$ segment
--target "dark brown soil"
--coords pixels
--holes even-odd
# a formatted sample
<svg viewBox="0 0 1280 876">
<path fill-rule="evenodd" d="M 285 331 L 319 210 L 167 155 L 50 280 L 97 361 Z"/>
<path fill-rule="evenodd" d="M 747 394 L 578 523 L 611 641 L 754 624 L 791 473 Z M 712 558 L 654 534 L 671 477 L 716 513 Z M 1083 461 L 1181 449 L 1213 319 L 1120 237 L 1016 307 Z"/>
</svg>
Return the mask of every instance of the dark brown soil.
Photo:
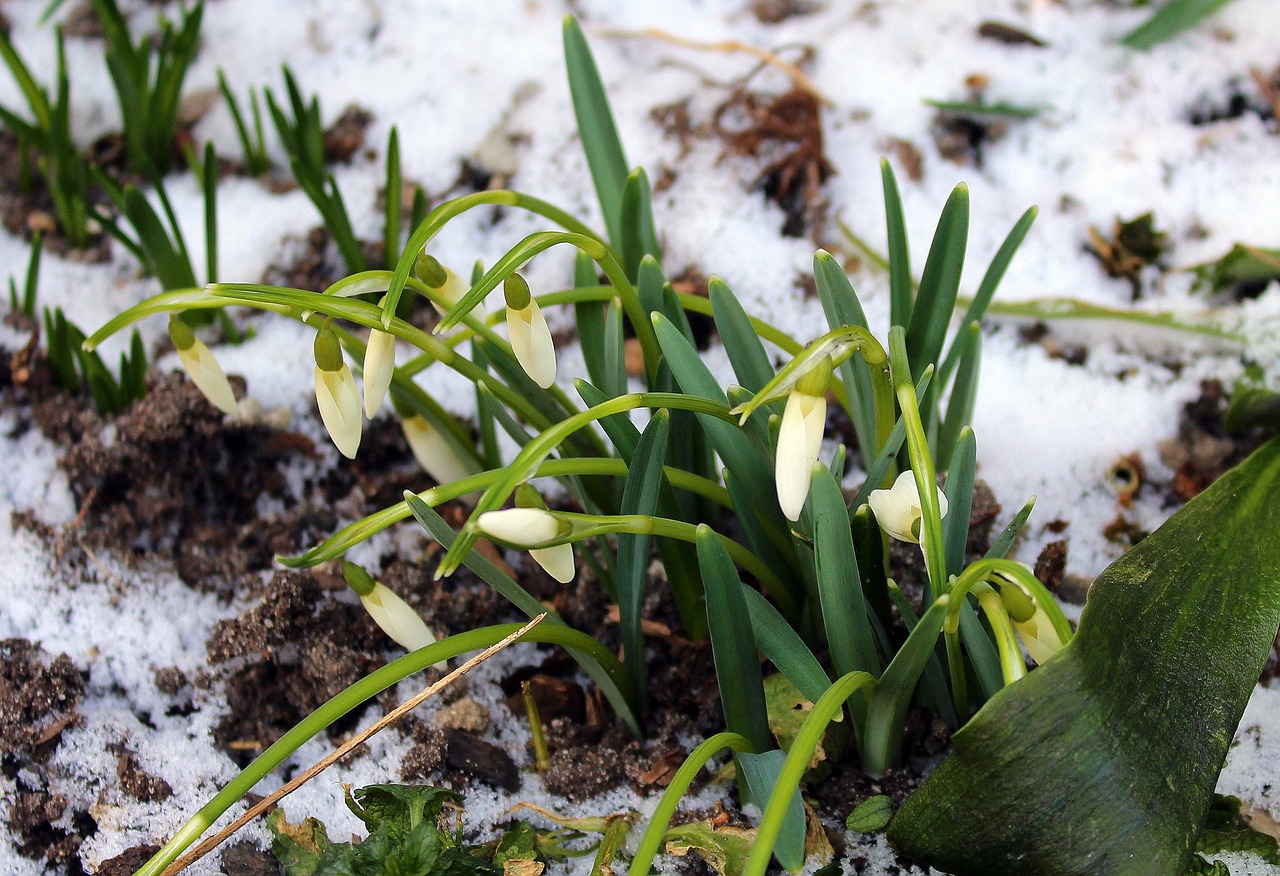
<svg viewBox="0 0 1280 876">
<path fill-rule="evenodd" d="M 68 656 L 63 653 L 51 659 L 39 646 L 24 639 L 0 640 L 0 749 L 5 773 L 11 775 L 34 760 L 42 760 L 57 744 L 59 733 L 75 718 L 75 710 L 84 693 L 84 680 Z"/>
</svg>

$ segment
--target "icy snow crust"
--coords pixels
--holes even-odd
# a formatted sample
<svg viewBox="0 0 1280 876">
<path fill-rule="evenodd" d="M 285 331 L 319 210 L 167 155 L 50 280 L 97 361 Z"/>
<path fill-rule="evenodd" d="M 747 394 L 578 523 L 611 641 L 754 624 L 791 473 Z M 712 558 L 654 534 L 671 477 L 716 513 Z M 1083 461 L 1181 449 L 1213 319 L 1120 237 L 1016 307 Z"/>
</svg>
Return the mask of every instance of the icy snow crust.
<svg viewBox="0 0 1280 876">
<path fill-rule="evenodd" d="M 598 30 L 658 26 L 695 40 L 737 39 L 763 47 L 812 45 L 811 77 L 835 106 L 825 112 L 826 149 L 838 172 L 823 188 L 834 214 L 876 247 L 885 239 L 878 162 L 892 137 L 913 142 L 925 155 L 922 181 L 899 177 L 917 274 L 941 205 L 957 180 L 969 183 L 973 207 L 967 293 L 1012 223 L 1032 203 L 1042 212 L 998 293 L 1002 301 L 1064 295 L 1115 307 L 1128 303 L 1128 284 L 1106 278 L 1081 245 L 1089 229 L 1152 210 L 1172 243 L 1171 264 L 1183 267 L 1217 257 L 1238 240 L 1265 246 L 1280 244 L 1280 170 L 1275 137 L 1254 114 L 1197 128 L 1185 122 L 1191 106 L 1225 97 L 1228 82 L 1277 64 L 1273 3 L 1236 0 L 1206 26 L 1143 55 L 1115 45 L 1146 13 L 1082 0 L 912 0 L 832 4 L 774 26 L 759 23 L 746 2 L 460 2 L 423 4 L 402 0 L 315 0 L 286 4 L 217 0 L 206 8 L 202 50 L 187 81 L 187 92 L 214 87 L 219 66 L 240 96 L 251 86 L 280 88 L 279 66 L 288 62 L 306 92 L 319 92 L 328 123 L 353 101 L 373 111 L 366 155 L 334 170 L 359 234 L 376 238 L 380 221 L 374 207 L 388 128 L 398 125 L 405 177 L 441 193 L 495 127 L 519 137 L 514 185 L 600 223 L 576 134 L 561 62 L 560 18 L 571 7 L 588 29 L 631 162 L 677 175 L 654 203 L 669 275 L 691 265 L 725 278 L 749 310 L 806 341 L 825 327 L 817 301 L 804 299 L 795 279 L 810 270 L 813 243 L 779 236 L 782 214 L 750 186 L 759 166 L 722 155 L 718 141 L 696 140 L 686 156 L 650 117 L 653 108 L 687 99 L 693 120 L 706 119 L 753 62 L 741 56 L 696 52 L 649 40 L 604 38 Z M 91 808 L 100 830 L 80 852 L 88 869 L 131 846 L 168 836 L 235 771 L 208 732 L 221 714 L 219 689 L 201 692 L 193 715 L 168 718 L 153 675 L 157 667 L 199 668 L 211 625 L 242 610 L 184 588 L 171 568 L 126 569 L 105 555 L 84 580 L 67 580 L 30 534 L 11 530 L 8 511 L 31 509 L 55 527 L 73 520 L 76 510 L 50 445 L 31 429 L 0 443 L 0 608 L 0 636 L 26 636 L 89 672 L 83 725 L 64 732 L 55 762 L 71 809 Z M 1054 328 L 1089 345 L 1088 363 L 1076 368 L 1019 342 L 1014 324 L 997 320 L 987 334 L 975 427 L 981 470 L 1010 515 L 1031 494 L 1040 498 L 1019 557 L 1034 560 L 1051 519 L 1068 520 L 1069 573 L 1092 577 L 1118 554 L 1100 533 L 1118 509 L 1104 476 L 1114 460 L 1137 451 L 1155 481 L 1170 477 L 1155 452 L 1204 378 L 1235 379 L 1242 367 L 1237 347 L 1186 335 L 1091 322 Z M 301 193 L 271 194 L 256 180 L 228 180 L 219 188 L 221 277 L 253 282 L 319 219 Z M 256 318 L 256 338 L 215 352 L 266 406 L 288 405 L 299 428 L 323 442 L 310 387 L 310 332 L 278 318 Z M 923 98 L 964 100 L 963 79 L 974 72 L 990 77 L 988 99 L 1046 108 L 986 150 L 983 169 L 951 165 L 937 155 Z M 123 256 L 110 266 L 88 266 L 45 255 L 40 303 L 62 306 L 87 330 L 156 290 Z M 1278 816 L 1273 798 L 1280 744 L 1280 694 L 1261 688 L 1252 700 L 1221 787 Z M 406 743 L 390 731 L 349 764 L 335 768 L 284 802 L 289 819 L 320 816 L 336 837 L 358 829 L 336 786 L 394 780 Z M 497 224 L 481 209 L 449 225 L 433 252 L 460 271 L 480 257 L 489 264 L 540 222 L 511 210 Z M 119 124 L 97 43 L 69 39 L 75 125 L 86 143 Z M 46 0 L 5 3 L 17 47 L 43 82 L 52 79 L 52 31 L 35 25 Z M 175 794 L 163 804 L 138 804 L 118 789 L 110 743 L 127 738 L 145 770 L 168 781 Z M 479 670 L 470 687 L 499 720 L 488 735 L 523 757 L 523 731 L 500 704 L 493 681 L 517 652 Z M 1249 352 L 1277 376 L 1279 291 L 1249 305 L 1243 329 L 1259 343 Z M 519 799 L 557 807 L 531 774 L 516 796 L 475 790 L 468 796 L 468 823 L 482 827 Z M 203 259 L 199 193 L 189 176 L 167 182 L 198 265 Z M 866 271 L 853 277 L 874 330 L 883 335 L 888 313 L 886 277 Z M 1053 43 L 1039 50 L 978 39 L 975 28 L 988 18 L 1015 25 Z M 1148 295 L 1153 307 L 1196 312 L 1188 275 L 1174 273 Z M 447 370 L 431 370 L 430 388 L 447 407 L 467 415 L 471 388 Z M 570 278 L 567 257 L 551 252 L 527 270 L 535 291 L 561 288 Z M 228 114 L 219 104 L 197 128 L 227 156 L 239 152 Z M 655 804 L 619 791 L 578 808 L 594 814 Z M 1153 529 L 1170 511 L 1148 492 L 1129 517 Z M 17 274 L 26 262 L 24 243 L 0 233 L 0 264 Z M 4 843 L 0 872 L 43 872 Z M 583 373 L 579 351 L 562 352 L 561 380 Z M 0 74 L 0 105 L 22 106 L 12 78 Z M 301 766 L 322 757 L 329 743 L 312 742 L 293 761 Z M 870 872 L 890 872 L 892 857 L 879 839 Z M 787 83 L 767 70 L 752 85 L 780 92 Z M 732 378 L 722 350 L 708 357 L 725 384 Z M 152 21 L 151 7 L 128 1 L 137 23 Z M 14 413 L 0 411 L 0 434 L 15 434 Z M 163 319 L 139 326 L 149 340 L 164 332 Z M 722 791 L 711 788 L 691 803 L 706 806 Z M 102 350 L 110 362 L 122 347 L 117 337 Z M 1177 373 L 1157 363 L 1174 356 L 1185 366 Z M 552 312 L 552 327 L 568 324 L 569 314 Z M 207 860 L 191 872 L 218 873 Z M 1247 872 L 1272 872 L 1254 859 Z"/>
</svg>

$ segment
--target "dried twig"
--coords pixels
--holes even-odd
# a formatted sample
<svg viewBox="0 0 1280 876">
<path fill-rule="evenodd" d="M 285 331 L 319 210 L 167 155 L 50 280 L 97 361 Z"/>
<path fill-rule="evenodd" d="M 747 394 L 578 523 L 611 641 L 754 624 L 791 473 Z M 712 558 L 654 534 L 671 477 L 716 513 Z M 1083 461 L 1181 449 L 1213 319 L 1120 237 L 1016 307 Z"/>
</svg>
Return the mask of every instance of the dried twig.
<svg viewBox="0 0 1280 876">
<path fill-rule="evenodd" d="M 547 617 L 545 613 L 535 617 L 520 629 L 476 655 L 410 699 L 404 702 L 363 731 L 357 734 L 333 752 L 266 797 L 225 828 L 173 862 L 162 872 L 160 876 L 174 876 L 216 848 L 242 827 L 272 807 L 280 800 L 338 761 L 355 748 L 496 654 L 515 642 Z"/>
<path fill-rule="evenodd" d="M 658 28 L 651 27 L 640 30 L 616 29 L 601 29 L 594 32 L 601 36 L 612 39 L 654 39 L 682 47 L 710 51 L 743 53 L 779 70 L 791 79 L 796 88 L 804 90 L 826 106 L 834 106 L 833 102 L 822 93 L 807 75 L 795 65 L 764 49 L 736 40 L 709 42 L 690 39 Z"/>
</svg>

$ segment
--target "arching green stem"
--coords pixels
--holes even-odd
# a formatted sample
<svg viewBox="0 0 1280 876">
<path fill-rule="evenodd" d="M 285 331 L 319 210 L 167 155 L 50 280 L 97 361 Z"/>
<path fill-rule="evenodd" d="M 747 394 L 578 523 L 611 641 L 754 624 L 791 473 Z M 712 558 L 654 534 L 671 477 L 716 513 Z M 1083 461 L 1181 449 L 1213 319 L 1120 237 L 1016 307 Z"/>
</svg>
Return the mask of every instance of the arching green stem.
<svg viewBox="0 0 1280 876">
<path fill-rule="evenodd" d="M 480 514 L 498 509 L 514 491 L 560 443 L 575 432 L 602 418 L 644 407 L 688 410 L 732 421 L 725 404 L 677 393 L 637 393 L 614 398 L 558 422 L 535 437 L 507 467 L 503 476 L 483 494 L 452 548 L 443 557 L 435 574 L 437 578 L 449 575 L 461 564 L 461 558 L 473 547 L 478 535 L 474 521 Z"/>
<path fill-rule="evenodd" d="M 782 828 L 788 806 L 806 771 L 827 727 L 841 711 L 846 701 L 860 690 L 866 690 L 867 700 L 871 699 L 877 683 L 872 675 L 861 670 L 851 672 L 837 680 L 818 701 L 804 721 L 788 753 L 763 813 L 759 830 L 741 876 L 763 876 Z"/>
<path fill-rule="evenodd" d="M 276 556 L 276 562 L 291 568 L 308 568 L 342 555 L 354 545 L 364 541 L 392 525 L 408 518 L 411 512 L 406 502 L 402 501 L 346 526 L 303 554 L 292 557 Z M 625 461 L 613 458 L 575 458 L 559 460 L 545 460 L 537 468 L 532 477 L 610 476 L 625 477 L 628 471 Z M 503 475 L 504 469 L 492 469 L 449 483 L 430 488 L 417 494 L 429 506 L 436 507 L 443 503 L 490 487 Z M 727 490 L 719 485 L 683 470 L 664 466 L 665 475 L 672 485 L 704 497 L 724 507 L 732 507 Z"/>
<path fill-rule="evenodd" d="M 680 802 L 694 778 L 711 757 L 726 749 L 736 752 L 750 752 L 752 748 L 749 741 L 739 733 L 721 732 L 710 737 L 697 746 L 684 761 L 663 793 L 638 845 L 627 876 L 647 876 L 651 869 L 653 859 L 660 850 L 663 838 Z"/>
<path fill-rule="evenodd" d="M 983 583 L 975 587 L 979 602 L 987 617 L 993 631 L 999 655 L 1003 682 L 1007 686 L 1026 675 L 1026 667 L 1021 649 L 1010 617 L 998 592 L 987 584 Z"/>
<path fill-rule="evenodd" d="M 522 628 L 523 624 L 506 624 L 487 627 L 453 636 L 405 655 L 351 685 L 314 710 L 263 752 L 204 806 L 137 872 L 134 876 L 156 876 L 204 833 L 219 817 L 244 796 L 265 776 L 303 745 L 349 712 L 398 682 L 434 664 L 461 654 L 489 647 Z M 587 635 L 563 626 L 542 624 L 529 632 L 521 641 L 556 644 L 579 652 L 605 669 L 622 691 L 630 691 L 629 680 L 617 659 L 608 649 Z"/>
</svg>

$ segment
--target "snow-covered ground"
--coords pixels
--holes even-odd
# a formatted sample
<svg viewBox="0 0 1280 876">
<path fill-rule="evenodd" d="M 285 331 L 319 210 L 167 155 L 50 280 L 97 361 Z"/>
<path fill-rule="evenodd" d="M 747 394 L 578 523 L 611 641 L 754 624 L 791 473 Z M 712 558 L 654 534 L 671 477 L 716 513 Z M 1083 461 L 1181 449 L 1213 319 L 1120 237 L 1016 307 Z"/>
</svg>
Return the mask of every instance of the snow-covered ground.
<svg viewBox="0 0 1280 876">
<path fill-rule="evenodd" d="M 914 181 L 897 165 L 917 272 L 947 192 L 961 179 L 970 186 L 973 209 L 966 291 L 971 293 L 1004 234 L 1029 204 L 1041 214 L 1000 289 L 1000 301 L 1068 296 L 1107 306 L 1128 306 L 1129 284 L 1106 276 L 1083 246 L 1090 231 L 1151 210 L 1169 240 L 1168 264 L 1181 268 L 1219 257 L 1235 242 L 1280 246 L 1280 133 L 1253 113 L 1199 127 L 1187 123 L 1192 108 L 1225 101 L 1231 83 L 1248 92 L 1250 68 L 1271 71 L 1280 61 L 1273 0 L 1236 0 L 1205 26 L 1143 54 L 1115 45 L 1147 12 L 1100 0 L 892 0 L 798 4 L 814 11 L 765 25 L 744 1 L 701 3 L 522 0 L 420 4 L 407 0 L 308 0 L 287 4 L 210 0 L 188 92 L 214 88 L 221 67 L 239 95 L 252 86 L 280 89 L 282 63 L 320 97 L 328 124 L 351 102 L 373 112 L 365 156 L 334 171 L 361 237 L 379 235 L 375 202 L 387 132 L 398 126 L 405 176 L 437 194 L 453 186 L 460 164 L 499 133 L 515 141 L 513 186 L 599 222 L 562 72 L 560 22 L 566 11 L 579 15 L 592 42 L 630 161 L 671 180 L 654 203 L 669 276 L 691 267 L 725 278 L 747 308 L 803 340 L 824 330 L 820 307 L 795 284 L 810 268 L 814 242 L 780 235 L 783 213 L 751 187 L 760 163 L 725 155 L 721 140 L 695 137 L 688 152 L 652 118 L 653 109 L 686 100 L 694 124 L 706 120 L 756 62 L 743 55 L 696 50 L 616 33 L 655 26 L 696 41 L 738 40 L 797 59 L 802 47 L 813 50 L 806 72 L 833 105 L 824 112 L 826 152 L 837 172 L 822 188 L 832 214 L 877 248 L 885 238 L 878 161 L 900 139 L 923 155 L 923 177 Z M 152 670 L 202 666 L 209 628 L 240 610 L 179 586 L 173 569 L 122 570 L 123 586 L 65 586 L 32 535 L 0 523 L 0 637 L 29 637 L 90 671 L 83 726 L 65 732 L 57 756 L 71 801 L 93 809 L 100 831 L 81 850 L 87 867 L 175 828 L 234 770 L 207 735 L 218 708 L 165 718 Z M 996 320 L 985 340 L 976 418 L 980 471 L 1010 514 L 1031 494 L 1040 497 L 1020 558 L 1033 562 L 1044 541 L 1067 538 L 1070 574 L 1093 577 L 1120 552 L 1101 532 L 1120 508 L 1106 475 L 1115 460 L 1137 452 L 1154 482 L 1172 477 L 1156 451 L 1206 377 L 1232 382 L 1242 372 L 1241 348 L 1183 333 L 1138 331 L 1123 324 L 1054 325 L 1060 336 L 1088 344 L 1087 362 L 1076 367 L 1020 340 L 1014 324 Z M 257 181 L 236 179 L 220 188 L 221 278 L 256 281 L 288 244 L 320 221 L 303 193 L 273 194 Z M 298 427 L 323 437 L 311 414 L 311 332 L 266 320 L 253 340 L 217 354 L 265 405 L 291 407 Z M 963 100 L 974 75 L 987 77 L 987 100 L 1044 108 L 985 149 L 981 170 L 940 157 L 930 129 L 935 112 L 923 99 Z M 61 305 L 87 330 L 155 290 L 122 256 L 114 265 L 78 265 L 45 254 L 40 291 L 42 304 Z M 30 431 L 0 443 L 0 514 L 31 508 L 49 524 L 65 523 L 77 513 L 50 444 Z M 1260 689 L 1253 698 L 1221 787 L 1278 817 L 1275 764 L 1280 762 L 1280 691 Z M 68 40 L 76 127 L 87 141 L 119 125 L 97 42 Z M 510 212 L 499 224 L 476 214 L 451 225 L 435 252 L 459 271 L 479 257 L 489 264 L 539 223 Z M 390 742 L 297 793 L 283 805 L 291 819 L 318 814 L 339 837 L 352 822 L 333 783 L 394 780 L 378 768 Z M 141 764 L 176 791 L 164 804 L 138 804 L 114 787 L 114 757 L 104 745 L 125 735 L 136 744 Z M 35 23 L 46 0 L 11 0 L 0 7 L 13 22 L 13 42 L 45 82 L 52 70 L 52 31 Z M 1249 356 L 1280 377 L 1280 291 L 1273 287 L 1248 310 Z M 1183 271 L 1147 277 L 1145 307 L 1193 312 L 1207 306 Z M 886 277 L 866 269 L 853 277 L 874 330 L 888 327 Z M 201 239 L 199 195 L 191 178 L 173 178 L 168 186 L 196 251 Z M 226 156 L 239 153 L 229 114 L 217 104 L 196 129 Z M 994 18 L 1047 40 L 1046 47 L 1008 45 L 977 36 L 978 25 Z M 554 252 L 531 265 L 527 275 L 537 290 L 564 286 L 570 264 Z M 1151 530 L 1171 511 L 1148 489 L 1127 516 Z M 465 415 L 470 387 L 447 376 L 431 384 L 441 402 Z M 0 233 L 0 272 L 20 273 L 27 254 L 22 241 Z M 0 871 L 21 875 L 42 870 L 0 844 Z M 788 83 L 774 70 L 757 73 L 751 87 L 780 93 Z M 0 106 L 22 105 L 13 79 L 0 74 Z M 563 353 L 561 380 L 581 373 L 579 355 Z M 591 805 L 596 813 L 635 803 L 619 796 Z M 1056 519 L 1071 521 L 1064 536 L 1049 535 L 1042 525 Z M 150 5 L 126 3 L 139 23 L 152 20 Z M 713 349 L 708 358 L 728 382 L 727 360 Z M 14 412 L 0 412 L 0 434 L 12 432 Z M 314 742 L 297 759 L 309 763 L 323 752 Z M 164 330 L 162 319 L 141 326 L 150 339 Z M 823 240 L 853 251 L 833 227 Z"/>
</svg>

